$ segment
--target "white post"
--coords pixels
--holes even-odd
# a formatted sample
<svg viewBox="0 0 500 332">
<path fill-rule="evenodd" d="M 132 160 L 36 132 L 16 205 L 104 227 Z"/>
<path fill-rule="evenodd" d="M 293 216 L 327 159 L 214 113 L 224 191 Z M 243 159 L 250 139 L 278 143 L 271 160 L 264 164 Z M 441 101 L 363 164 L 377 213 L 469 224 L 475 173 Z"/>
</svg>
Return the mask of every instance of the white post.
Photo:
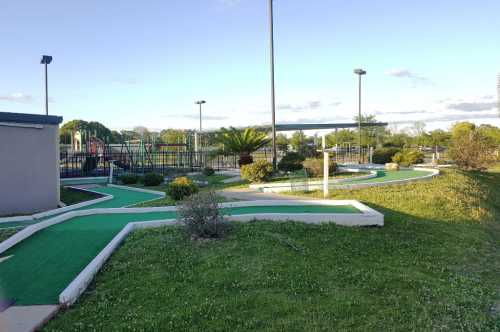
<svg viewBox="0 0 500 332">
<path fill-rule="evenodd" d="M 113 173 L 114 165 L 113 161 L 110 161 L 110 167 L 109 182 L 111 185 L 113 182 Z"/>
<path fill-rule="evenodd" d="M 329 174 L 329 154 L 326 150 L 326 140 L 324 135 L 322 138 L 322 146 L 324 162 L 324 168 L 323 191 L 323 195 L 325 199 L 328 197 L 329 191 L 329 178 L 328 180 Z"/>
</svg>

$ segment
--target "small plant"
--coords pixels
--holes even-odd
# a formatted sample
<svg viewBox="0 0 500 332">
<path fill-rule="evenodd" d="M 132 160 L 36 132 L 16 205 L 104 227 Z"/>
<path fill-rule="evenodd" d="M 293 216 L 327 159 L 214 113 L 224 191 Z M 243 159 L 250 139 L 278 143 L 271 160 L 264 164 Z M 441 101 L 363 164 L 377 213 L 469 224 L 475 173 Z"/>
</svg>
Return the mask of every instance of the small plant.
<svg viewBox="0 0 500 332">
<path fill-rule="evenodd" d="M 164 182 L 164 177 L 160 174 L 152 172 L 145 174 L 143 181 L 145 187 L 146 186 L 157 186 Z"/>
<path fill-rule="evenodd" d="M 204 169 L 203 167 L 202 174 L 205 176 L 211 176 L 215 174 L 215 170 L 211 167 L 205 167 Z"/>
<path fill-rule="evenodd" d="M 186 230 L 191 237 L 196 239 L 201 238 L 221 238 L 228 226 L 223 221 L 223 217 L 218 206 L 217 195 L 212 191 L 209 192 L 204 192 L 193 195 L 181 202 L 177 206 L 178 216 L 178 220 L 185 225 Z"/>
<path fill-rule="evenodd" d="M 372 159 L 373 163 L 378 164 L 384 164 L 389 163 L 393 160 L 392 159 L 397 153 L 401 151 L 399 148 L 387 147 L 388 148 L 383 148 L 375 149 L 373 153 Z"/>
<path fill-rule="evenodd" d="M 138 176 L 134 174 L 124 174 L 120 176 L 119 179 L 121 183 L 127 185 L 132 184 L 136 184 L 139 180 L 139 176 Z"/>
<path fill-rule="evenodd" d="M 291 172 L 299 170 L 301 170 L 303 167 L 302 163 L 304 162 L 305 158 L 304 156 L 298 153 L 294 152 L 289 152 L 282 158 L 278 164 L 278 169 L 284 172 Z"/>
<path fill-rule="evenodd" d="M 177 201 L 184 199 L 184 198 L 192 195 L 198 191 L 198 187 L 194 184 L 192 180 L 186 177 L 177 178 L 169 184 L 168 193 L 171 198 Z"/>
<path fill-rule="evenodd" d="M 392 162 L 396 163 L 403 166 L 410 166 L 418 163 L 422 163 L 424 160 L 424 155 L 422 152 L 414 150 L 404 150 L 401 152 L 399 152 L 395 154 L 392 158 Z"/>
<path fill-rule="evenodd" d="M 253 183 L 259 183 L 264 182 L 269 179 L 273 172 L 273 168 L 272 164 L 264 160 L 260 160 L 255 162 L 251 164 L 245 165 L 241 167 L 241 177 Z"/>
<path fill-rule="evenodd" d="M 324 162 L 323 159 L 317 158 L 308 158 L 304 161 L 303 166 L 309 175 L 313 177 L 322 177 L 323 175 Z M 337 164 L 334 162 L 330 160 L 329 165 L 329 175 L 330 175 L 334 174 L 337 170 Z"/>
</svg>

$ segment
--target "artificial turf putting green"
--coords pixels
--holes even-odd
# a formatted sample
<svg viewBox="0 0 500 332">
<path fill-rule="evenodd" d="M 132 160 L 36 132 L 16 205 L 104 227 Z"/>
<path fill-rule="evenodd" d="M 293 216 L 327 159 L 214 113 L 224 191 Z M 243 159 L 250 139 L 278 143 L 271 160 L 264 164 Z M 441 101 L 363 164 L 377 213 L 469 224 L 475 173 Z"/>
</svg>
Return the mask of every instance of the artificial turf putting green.
<svg viewBox="0 0 500 332">
<path fill-rule="evenodd" d="M 15 298 L 18 305 L 50 304 L 58 302 L 58 296 L 85 267 L 112 239 L 129 222 L 172 219 L 176 219 L 176 212 L 149 213 L 110 214 L 77 217 L 42 230 L 5 252 L 1 256 L 14 255 L 10 259 L 0 264 L 0 288 L 2 292 L 0 296 L 7 298 Z M 351 205 L 333 206 L 322 206 L 314 205 L 292 206 L 279 205 L 277 206 L 254 206 L 224 209 L 222 213 L 234 215 L 265 213 L 362 213 Z M 98 191 L 114 195 L 115 199 L 91 206 L 91 208 L 124 206 L 136 203 L 139 198 L 147 200 L 151 199 L 152 194 L 146 194 L 115 188 L 102 188 Z"/>
<path fill-rule="evenodd" d="M 432 174 L 432 173 L 428 171 L 418 170 L 403 170 L 395 171 L 379 170 L 376 177 L 369 179 L 364 179 L 356 180 L 354 179 L 341 184 L 351 184 L 374 183 L 378 183 L 390 181 L 399 180 L 418 178 Z"/>
</svg>

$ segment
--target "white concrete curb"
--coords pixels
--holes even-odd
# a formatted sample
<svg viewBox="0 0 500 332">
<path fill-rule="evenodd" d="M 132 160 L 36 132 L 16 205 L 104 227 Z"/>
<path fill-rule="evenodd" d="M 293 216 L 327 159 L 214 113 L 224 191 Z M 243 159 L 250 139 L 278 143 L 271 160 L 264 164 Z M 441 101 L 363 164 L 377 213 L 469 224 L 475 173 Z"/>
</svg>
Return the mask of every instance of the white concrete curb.
<svg viewBox="0 0 500 332">
<path fill-rule="evenodd" d="M 109 184 L 106 186 L 116 188 L 139 192 L 153 194 L 159 195 L 163 197 L 167 196 L 166 195 L 166 193 L 161 191 L 150 190 L 141 188 L 132 187 L 120 185 L 110 184 Z"/>
<path fill-rule="evenodd" d="M 10 222 L 31 221 L 36 220 L 55 215 L 67 212 L 87 206 L 92 205 L 113 199 L 114 197 L 110 195 L 94 191 L 88 189 L 74 188 L 70 186 L 68 187 L 70 188 L 87 191 L 101 195 L 105 196 L 100 198 L 79 203 L 72 205 L 38 213 L 32 215 L 13 217 L 0 218 L 0 224 Z"/>
</svg>

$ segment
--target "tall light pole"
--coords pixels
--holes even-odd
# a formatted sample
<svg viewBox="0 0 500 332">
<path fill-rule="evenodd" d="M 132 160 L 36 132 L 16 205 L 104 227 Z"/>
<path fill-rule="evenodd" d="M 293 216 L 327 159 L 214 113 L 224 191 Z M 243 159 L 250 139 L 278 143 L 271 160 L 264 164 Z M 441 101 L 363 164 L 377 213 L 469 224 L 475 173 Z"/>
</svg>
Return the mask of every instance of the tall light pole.
<svg viewBox="0 0 500 332">
<path fill-rule="evenodd" d="M 270 61 L 271 67 L 270 65 L 271 83 L 271 97 L 272 119 L 272 155 L 273 169 L 276 170 L 277 168 L 277 163 L 276 140 L 276 130 L 275 107 L 275 86 L 274 63 L 274 41 L 273 6 L 273 0 L 269 0 L 269 15 L 270 17 L 269 21 L 270 43 Z"/>
<path fill-rule="evenodd" d="M 51 63 L 52 61 L 52 56 L 44 55 L 42 55 L 41 64 L 44 64 L 45 68 L 45 103 L 46 115 L 48 115 L 48 76 L 47 65 Z"/>
<path fill-rule="evenodd" d="M 200 134 L 202 131 L 202 105 L 206 103 L 206 101 L 204 100 L 199 100 L 201 101 L 196 101 L 195 104 L 199 105 L 199 128 Z"/>
<path fill-rule="evenodd" d="M 359 163 L 361 163 L 362 162 L 361 157 L 361 142 L 362 138 L 361 127 L 361 119 L 362 121 L 361 115 L 361 111 L 362 105 L 361 107 L 362 89 L 362 85 L 361 87 L 362 80 L 362 76 L 367 74 L 366 70 L 360 69 L 355 69 L 354 72 L 358 77 L 358 123 L 359 139 L 358 143 Z"/>
</svg>

